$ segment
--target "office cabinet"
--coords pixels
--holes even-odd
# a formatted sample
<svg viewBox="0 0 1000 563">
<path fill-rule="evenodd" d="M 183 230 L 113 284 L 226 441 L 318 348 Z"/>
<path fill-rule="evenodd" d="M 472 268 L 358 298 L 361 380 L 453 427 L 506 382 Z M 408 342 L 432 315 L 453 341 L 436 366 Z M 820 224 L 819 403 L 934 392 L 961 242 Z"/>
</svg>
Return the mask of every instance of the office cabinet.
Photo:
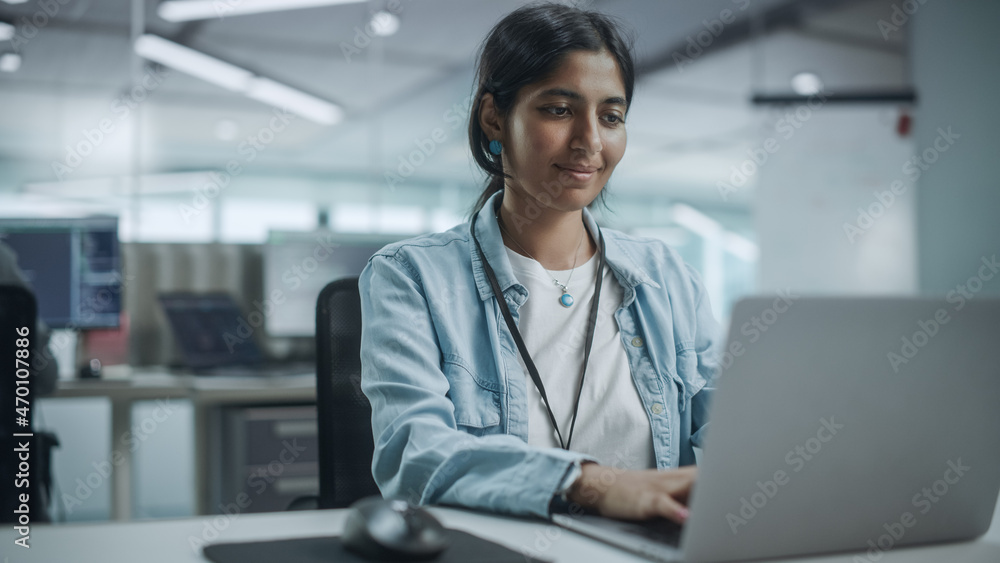
<svg viewBox="0 0 1000 563">
<path fill-rule="evenodd" d="M 221 411 L 221 445 L 216 502 L 210 508 L 213 513 L 228 512 L 253 513 L 285 510 L 291 501 L 302 496 L 319 495 L 317 422 L 315 405 L 275 406 L 259 406 L 224 407 Z"/>
</svg>

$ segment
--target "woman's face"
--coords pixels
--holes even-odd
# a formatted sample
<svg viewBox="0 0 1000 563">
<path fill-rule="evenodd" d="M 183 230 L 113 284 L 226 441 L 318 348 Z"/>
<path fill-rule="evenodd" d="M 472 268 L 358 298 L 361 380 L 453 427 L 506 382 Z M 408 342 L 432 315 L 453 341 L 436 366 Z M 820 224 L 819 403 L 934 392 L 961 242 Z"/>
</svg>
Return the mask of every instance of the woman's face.
<svg viewBox="0 0 1000 563">
<path fill-rule="evenodd" d="M 565 211 L 579 210 L 588 205 L 599 195 L 626 150 L 626 133 L 624 121 L 626 107 L 624 84 L 616 61 L 612 55 L 603 50 L 599 52 L 571 51 L 550 78 L 521 88 L 514 106 L 502 123 L 503 158 L 504 170 L 514 178 L 507 180 L 507 187 L 521 198 L 533 198 L 539 206 Z"/>
</svg>

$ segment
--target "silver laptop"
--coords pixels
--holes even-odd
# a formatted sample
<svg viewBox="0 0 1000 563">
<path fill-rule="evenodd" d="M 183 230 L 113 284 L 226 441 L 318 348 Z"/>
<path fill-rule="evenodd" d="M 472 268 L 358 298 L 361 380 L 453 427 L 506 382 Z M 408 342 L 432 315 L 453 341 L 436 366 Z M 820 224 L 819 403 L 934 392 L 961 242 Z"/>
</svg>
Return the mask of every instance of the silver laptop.
<svg viewBox="0 0 1000 563">
<path fill-rule="evenodd" d="M 980 297 L 966 301 L 962 308 L 942 298 L 800 298 L 790 303 L 755 297 L 740 301 L 734 307 L 723 366 L 711 408 L 712 415 L 686 525 L 682 529 L 666 522 L 626 523 L 588 516 L 556 515 L 552 519 L 562 526 L 656 560 L 717 562 L 839 552 L 862 552 L 869 562 L 900 546 L 974 539 L 988 530 L 1000 488 L 1000 300 Z"/>
</svg>

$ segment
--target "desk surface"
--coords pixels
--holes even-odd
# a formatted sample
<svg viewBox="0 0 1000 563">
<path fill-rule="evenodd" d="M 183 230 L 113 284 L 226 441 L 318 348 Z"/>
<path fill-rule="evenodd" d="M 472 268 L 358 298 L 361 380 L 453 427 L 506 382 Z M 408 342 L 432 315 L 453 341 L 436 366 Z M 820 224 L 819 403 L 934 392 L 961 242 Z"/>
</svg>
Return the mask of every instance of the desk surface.
<svg viewBox="0 0 1000 563">
<path fill-rule="evenodd" d="M 206 538 L 211 542 L 252 541 L 339 534 L 342 528 L 345 510 L 240 515 L 231 519 L 221 516 L 203 516 L 183 519 L 120 523 L 37 525 L 31 527 L 30 551 L 12 544 L 17 534 L 9 527 L 0 528 L 0 553 L 7 558 L 3 563 L 106 563 L 142 561 L 146 563 L 207 562 L 191 544 Z M 263 397 L 302 398 L 315 392 L 313 375 L 264 378 L 202 377 L 149 373 L 123 380 L 62 381 L 55 397 L 83 397 L 104 396 L 127 405 L 133 401 L 172 397 L 186 397 L 198 404 L 210 404 Z M 433 512 L 449 527 L 464 530 L 501 543 L 516 551 L 529 553 L 560 563 L 595 561 L 611 563 L 630 563 L 644 560 L 601 543 L 549 524 L 451 509 L 433 508 Z M 974 542 L 893 550 L 880 559 L 879 563 L 936 563 L 943 561 L 995 563 L 1000 561 L 1000 507 L 999 503 L 990 530 L 984 537 Z M 843 554 L 816 558 L 784 559 L 783 563 L 813 562 L 822 563 L 854 563 L 854 554 Z"/>
<path fill-rule="evenodd" d="M 113 400 L 129 400 L 133 401 L 184 397 L 194 400 L 213 400 L 225 402 L 261 395 L 273 396 L 277 399 L 284 399 L 286 395 L 296 398 L 313 398 L 315 394 L 315 374 L 249 377 L 177 375 L 163 370 L 136 371 L 131 377 L 118 379 L 70 380 L 60 381 L 53 397 L 60 398 L 89 397 L 107 397 Z"/>
<path fill-rule="evenodd" d="M 253 541 L 340 534 L 346 513 L 343 509 L 318 511 L 238 515 L 230 520 L 223 516 L 207 516 L 173 520 L 102 524 L 36 525 L 31 527 L 30 550 L 14 546 L 15 532 L 7 526 L 0 530 L 0 552 L 9 558 L 9 563 L 114 563 L 119 562 L 174 563 L 207 561 L 193 544 L 205 537 L 212 538 L 211 542 Z M 560 563 L 599 561 L 603 563 L 636 563 L 644 560 L 601 543 L 543 522 L 501 517 L 455 509 L 431 508 L 447 527 L 464 530 L 501 543 L 520 553 L 529 553 Z M 988 533 L 978 541 L 893 550 L 880 559 L 879 563 L 907 562 L 912 563 L 968 562 L 995 563 L 1000 560 L 1000 509 Z M 781 563 L 854 563 L 853 553 L 815 558 L 783 559 Z"/>
</svg>

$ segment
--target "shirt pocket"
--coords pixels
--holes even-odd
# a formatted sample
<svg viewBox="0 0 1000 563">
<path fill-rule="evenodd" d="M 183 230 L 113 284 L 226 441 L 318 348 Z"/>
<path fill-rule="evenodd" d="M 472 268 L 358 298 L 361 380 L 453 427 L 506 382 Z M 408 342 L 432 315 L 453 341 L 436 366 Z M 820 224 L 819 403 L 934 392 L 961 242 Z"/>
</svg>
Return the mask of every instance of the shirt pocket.
<svg viewBox="0 0 1000 563">
<path fill-rule="evenodd" d="M 698 367 L 698 356 L 696 352 L 693 348 L 685 348 L 677 352 L 676 367 L 676 372 L 671 372 L 671 376 L 675 378 L 675 384 L 678 385 L 681 398 L 681 412 L 685 411 L 693 396 L 706 386 L 707 381 L 700 373 Z"/>
<path fill-rule="evenodd" d="M 443 366 L 444 373 L 449 382 L 450 387 L 448 395 L 454 406 L 454 415 L 458 429 L 477 436 L 495 433 L 501 421 L 501 408 L 500 393 L 486 387 L 479 382 L 471 370 L 461 358 L 451 355 L 445 358 Z"/>
</svg>

